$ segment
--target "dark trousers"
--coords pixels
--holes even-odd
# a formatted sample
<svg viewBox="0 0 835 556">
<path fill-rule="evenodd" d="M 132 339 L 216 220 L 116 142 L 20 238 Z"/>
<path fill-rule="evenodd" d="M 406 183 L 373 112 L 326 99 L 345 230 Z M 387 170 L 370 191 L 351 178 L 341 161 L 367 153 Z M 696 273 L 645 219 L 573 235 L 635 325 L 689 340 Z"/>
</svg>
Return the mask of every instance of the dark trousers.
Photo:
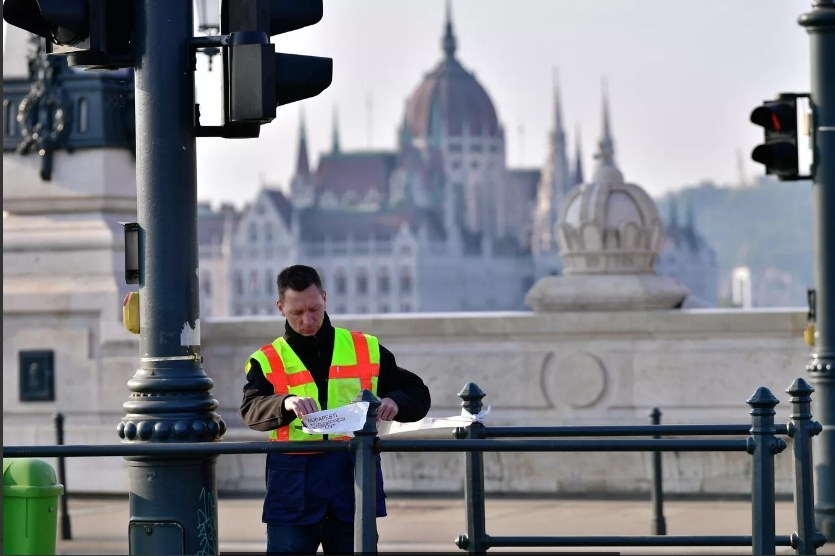
<svg viewBox="0 0 835 556">
<path fill-rule="evenodd" d="M 350 522 L 341 522 L 331 517 L 327 517 L 319 523 L 310 525 L 286 525 L 274 523 L 267 523 L 267 553 L 315 554 L 321 543 L 324 554 L 353 554 L 354 523 Z"/>
</svg>

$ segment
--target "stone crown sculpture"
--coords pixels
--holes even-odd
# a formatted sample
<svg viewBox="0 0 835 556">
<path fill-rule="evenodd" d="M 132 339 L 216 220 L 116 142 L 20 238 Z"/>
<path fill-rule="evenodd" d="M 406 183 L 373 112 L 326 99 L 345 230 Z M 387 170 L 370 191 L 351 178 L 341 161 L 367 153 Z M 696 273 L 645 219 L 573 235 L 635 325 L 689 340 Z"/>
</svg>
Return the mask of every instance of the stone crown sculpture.
<svg viewBox="0 0 835 556">
<path fill-rule="evenodd" d="M 562 205 L 556 229 L 557 239 L 566 274 L 622 273 L 653 273 L 653 267 L 662 234 L 662 227 L 655 204 L 642 188 L 630 183 L 625 183 L 621 172 L 615 167 L 603 163 L 596 171 L 591 183 L 583 184 L 569 192 Z"/>
</svg>

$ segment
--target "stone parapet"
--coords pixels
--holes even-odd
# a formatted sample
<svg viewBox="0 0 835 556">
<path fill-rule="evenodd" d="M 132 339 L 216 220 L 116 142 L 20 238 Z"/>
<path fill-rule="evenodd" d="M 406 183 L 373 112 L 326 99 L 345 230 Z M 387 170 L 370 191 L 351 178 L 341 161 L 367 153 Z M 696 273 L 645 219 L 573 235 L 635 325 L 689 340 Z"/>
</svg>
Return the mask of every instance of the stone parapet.
<svg viewBox="0 0 835 556">
<path fill-rule="evenodd" d="M 395 354 L 399 365 L 421 375 L 431 390 L 434 405 L 429 416 L 444 417 L 460 413 L 458 393 L 467 382 L 476 382 L 486 394 L 485 405 L 491 406 L 486 425 L 587 425 L 648 424 L 651 408 L 660 407 L 663 424 L 700 423 L 748 423 L 750 419 L 745 401 L 760 385 L 769 388 L 778 398 L 776 422 L 787 422 L 790 410 L 785 390 L 797 376 L 804 376 L 809 351 L 802 339 L 806 311 L 794 310 L 697 310 L 534 313 L 472 313 L 380 315 L 333 319 L 334 324 L 375 334 Z M 58 410 L 66 413 L 67 443 L 118 443 L 116 429 L 128 391 L 125 384 L 134 371 L 132 336 L 109 335 L 78 340 L 99 345 L 94 351 L 82 349 L 73 329 L 49 328 L 57 340 L 64 334 L 75 352 L 56 351 L 57 392 L 70 388 L 77 394 L 71 399 L 59 395 L 57 403 L 4 403 L 4 444 L 52 444 L 51 415 Z M 649 490 L 651 457 L 648 453 L 494 453 L 485 455 L 485 485 L 488 491 L 518 493 L 635 493 Z M 245 428 L 238 413 L 244 379 L 244 360 L 254 349 L 283 333 L 283 318 L 211 318 L 202 323 L 203 367 L 214 382 L 212 394 L 220 402 L 219 412 L 229 427 L 225 441 L 264 439 L 264 435 Z M 750 491 L 750 455 L 733 453 L 673 453 L 664 454 L 664 489 L 671 493 L 744 493 Z M 460 491 L 463 479 L 462 454 L 446 454 L 384 453 L 384 475 L 391 491 Z M 218 459 L 218 487 L 225 491 L 263 491 L 264 456 L 223 456 Z M 70 465 L 68 482 L 74 491 L 124 491 L 124 461 L 108 457 L 96 466 Z M 15 339 L 26 323 L 18 322 L 11 343 L 4 342 L 4 384 L 14 386 L 17 371 Z M 790 493 L 791 459 L 787 452 L 777 457 L 777 492 Z M 93 392 L 93 404 L 80 393 Z"/>
</svg>

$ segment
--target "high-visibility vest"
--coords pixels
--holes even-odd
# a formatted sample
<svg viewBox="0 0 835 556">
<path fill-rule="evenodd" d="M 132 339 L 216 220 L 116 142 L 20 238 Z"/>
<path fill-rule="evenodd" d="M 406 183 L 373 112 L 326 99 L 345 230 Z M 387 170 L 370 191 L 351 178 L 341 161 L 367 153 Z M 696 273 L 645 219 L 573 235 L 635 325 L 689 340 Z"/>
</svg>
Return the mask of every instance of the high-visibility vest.
<svg viewBox="0 0 835 556">
<path fill-rule="evenodd" d="M 374 336 L 335 327 L 333 355 L 328 378 L 328 397 L 326 409 L 344 406 L 352 402 L 364 388 L 376 395 L 379 372 L 380 355 L 378 339 Z M 318 389 L 311 374 L 284 338 L 280 337 L 270 344 L 264 345 L 247 359 L 246 372 L 250 370 L 252 358 L 258 362 L 264 375 L 272 385 L 275 394 L 291 394 L 302 397 L 309 397 L 319 402 Z M 302 423 L 297 417 L 288 425 L 269 431 L 269 441 L 289 441 L 322 440 L 324 435 L 304 433 L 301 429 Z M 349 437 L 329 435 L 329 439 L 343 440 Z"/>
</svg>

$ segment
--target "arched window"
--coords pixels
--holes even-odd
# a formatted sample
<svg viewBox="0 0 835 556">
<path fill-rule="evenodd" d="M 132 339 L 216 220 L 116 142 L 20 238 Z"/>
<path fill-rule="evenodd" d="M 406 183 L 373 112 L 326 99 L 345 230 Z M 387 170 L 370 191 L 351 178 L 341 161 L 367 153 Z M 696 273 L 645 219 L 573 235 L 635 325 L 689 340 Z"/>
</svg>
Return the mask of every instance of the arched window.
<svg viewBox="0 0 835 556">
<path fill-rule="evenodd" d="M 6 136 L 11 136 L 15 135 L 16 129 L 15 127 L 16 123 L 16 114 L 15 105 L 9 100 L 3 100 L 4 107 L 5 129 L 4 131 Z"/>
<path fill-rule="evenodd" d="M 400 281 L 400 289 L 401 293 L 411 293 L 412 289 L 412 277 L 409 269 L 405 268 L 401 270 Z"/>
<path fill-rule="evenodd" d="M 253 270 L 250 271 L 249 286 L 249 292 L 253 294 L 258 292 L 258 275 L 257 271 Z"/>
<path fill-rule="evenodd" d="M 360 269 L 357 276 L 356 281 L 356 290 L 358 294 L 363 295 L 368 293 L 368 277 L 366 272 L 364 269 Z"/>
<path fill-rule="evenodd" d="M 256 242 L 258 234 L 257 233 L 257 227 L 256 225 L 253 221 L 249 226 L 249 241 L 252 242 Z"/>
<path fill-rule="evenodd" d="M 347 281 L 344 273 L 342 270 L 338 270 L 336 274 L 335 281 L 335 286 L 337 294 L 345 294 L 347 291 Z"/>
<path fill-rule="evenodd" d="M 264 224 L 264 241 L 267 242 L 271 242 L 273 238 L 272 229 L 272 225 L 268 222 Z"/>
<path fill-rule="evenodd" d="M 270 270 L 266 270 L 264 277 L 264 290 L 265 294 L 269 295 L 273 294 L 274 275 Z"/>
<path fill-rule="evenodd" d="M 88 103 L 87 99 L 82 97 L 78 99 L 77 107 L 78 119 L 78 123 L 77 128 L 79 133 L 86 133 L 88 129 L 89 119 L 89 112 Z"/>
<path fill-rule="evenodd" d="M 235 291 L 237 295 L 243 295 L 244 291 L 242 272 L 238 270 L 239 271 L 235 271 L 234 280 L 235 287 Z"/>
<path fill-rule="evenodd" d="M 389 275 L 387 270 L 383 269 L 378 276 L 378 292 L 384 294 L 389 293 L 390 289 L 390 280 Z"/>
</svg>

